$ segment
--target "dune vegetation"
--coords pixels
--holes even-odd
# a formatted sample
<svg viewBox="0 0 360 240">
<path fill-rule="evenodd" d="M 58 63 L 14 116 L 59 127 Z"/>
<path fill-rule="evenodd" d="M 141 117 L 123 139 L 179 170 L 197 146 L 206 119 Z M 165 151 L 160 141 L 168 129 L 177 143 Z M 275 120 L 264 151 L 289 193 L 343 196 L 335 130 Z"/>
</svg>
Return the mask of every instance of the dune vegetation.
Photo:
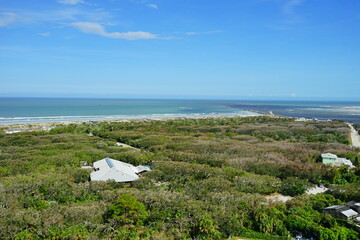
<svg viewBox="0 0 360 240">
<path fill-rule="evenodd" d="M 347 221 L 336 219 L 321 212 L 324 207 L 352 200 L 360 201 L 360 154 L 349 146 L 349 127 L 341 122 L 295 122 L 292 118 L 256 117 L 234 117 L 195 119 L 180 119 L 161 121 L 140 120 L 136 121 L 63 124 L 49 131 L 35 131 L 10 134 L 0 133 L 0 239 L 226 239 L 230 236 L 239 236 L 257 239 L 287 239 L 296 232 L 302 232 L 304 236 L 322 240 L 360 239 L 360 230 Z M 85 163 L 89 164 L 106 157 L 112 158 L 135 165 L 150 165 L 153 170 L 143 174 L 139 180 L 130 183 L 98 182 L 88 181 L 91 170 L 79 168 Z M 320 153 L 330 152 L 352 160 L 356 168 L 351 170 L 345 167 L 335 168 L 321 164 Z M 305 195 L 306 188 L 320 184 L 330 187 L 331 191 L 316 195 Z M 288 202 L 267 202 L 265 196 L 279 193 L 296 197 Z M 117 146 L 117 142 L 124 143 L 139 149 Z"/>
</svg>

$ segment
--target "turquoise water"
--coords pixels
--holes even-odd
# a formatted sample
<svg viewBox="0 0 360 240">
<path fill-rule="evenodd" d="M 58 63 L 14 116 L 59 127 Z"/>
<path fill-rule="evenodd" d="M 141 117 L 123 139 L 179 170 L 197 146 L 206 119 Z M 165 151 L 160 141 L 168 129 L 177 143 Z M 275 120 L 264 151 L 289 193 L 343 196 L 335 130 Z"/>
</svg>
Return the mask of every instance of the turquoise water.
<svg viewBox="0 0 360 240">
<path fill-rule="evenodd" d="M 146 118 L 153 119 L 187 117 L 220 116 L 235 115 L 253 115 L 257 112 L 267 113 L 272 112 L 279 115 L 294 117 L 298 117 L 317 118 L 321 120 L 336 119 L 345 121 L 360 122 L 360 102 L 290 101 L 251 101 L 253 100 L 235 101 L 205 100 L 138 100 L 116 99 L 66 99 L 44 98 L 0 98 L 0 124 L 34 123 L 45 122 L 91 121 L 102 120 L 129 119 L 144 119 Z"/>
<path fill-rule="evenodd" d="M 108 120 L 121 119 L 142 119 L 146 118 L 157 119 L 165 118 L 188 117 L 214 116 L 229 115 L 253 115 L 253 113 L 230 107 L 216 101 L 162 100 L 135 100 L 113 99 L 78 99 L 22 98 L 2 98 L 0 101 L 0 124 L 36 123 L 41 122 L 55 122 L 78 121 Z"/>
</svg>

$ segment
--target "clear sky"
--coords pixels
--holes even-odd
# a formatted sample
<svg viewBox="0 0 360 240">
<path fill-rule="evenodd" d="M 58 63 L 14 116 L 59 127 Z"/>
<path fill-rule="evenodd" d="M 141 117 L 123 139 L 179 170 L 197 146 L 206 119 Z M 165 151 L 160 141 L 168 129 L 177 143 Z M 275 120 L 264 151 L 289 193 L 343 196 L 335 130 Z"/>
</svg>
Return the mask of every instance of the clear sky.
<svg viewBox="0 0 360 240">
<path fill-rule="evenodd" d="M 0 97 L 95 97 L 128 98 L 194 98 L 217 99 L 337 99 L 360 100 L 360 0 L 126 0 L 0 0 Z"/>
</svg>

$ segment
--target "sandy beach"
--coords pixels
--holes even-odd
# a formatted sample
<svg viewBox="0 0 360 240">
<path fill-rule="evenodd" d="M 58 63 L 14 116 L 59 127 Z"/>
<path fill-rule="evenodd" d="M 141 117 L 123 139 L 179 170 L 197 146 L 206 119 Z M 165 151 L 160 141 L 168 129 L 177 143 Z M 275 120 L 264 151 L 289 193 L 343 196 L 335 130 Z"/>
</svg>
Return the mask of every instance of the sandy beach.
<svg viewBox="0 0 360 240">
<path fill-rule="evenodd" d="M 224 118 L 222 119 L 230 118 L 239 117 L 262 116 L 259 114 L 247 115 L 236 114 L 232 115 L 202 116 L 177 117 L 171 118 L 149 118 L 127 119 L 106 120 L 90 121 L 77 121 L 51 122 L 35 123 L 13 124 L 1 124 L 0 129 L 4 129 L 5 133 L 9 134 L 27 131 L 48 131 L 55 127 L 67 125 L 72 124 L 93 123 L 112 122 L 121 122 L 144 121 L 163 121 L 184 119 L 210 119 L 214 118 L 219 119 Z M 282 116 L 269 115 L 265 116 L 278 117 Z"/>
</svg>

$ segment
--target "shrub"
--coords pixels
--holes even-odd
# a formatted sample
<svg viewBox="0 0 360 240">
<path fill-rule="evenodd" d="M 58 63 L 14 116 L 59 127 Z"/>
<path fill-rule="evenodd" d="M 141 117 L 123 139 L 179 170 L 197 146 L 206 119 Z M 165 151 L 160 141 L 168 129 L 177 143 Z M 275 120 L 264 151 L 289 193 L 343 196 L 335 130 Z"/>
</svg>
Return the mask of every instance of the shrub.
<svg viewBox="0 0 360 240">
<path fill-rule="evenodd" d="M 24 230 L 20 232 L 15 236 L 15 240 L 31 240 L 36 239 L 36 236 L 28 230 Z"/>
<path fill-rule="evenodd" d="M 50 229 L 47 234 L 48 235 L 48 239 L 57 240 L 77 240 L 88 239 L 89 235 L 90 235 L 86 227 L 82 225 L 72 225 L 74 226 L 66 227 L 61 227 L 55 226 Z"/>
<path fill-rule="evenodd" d="M 289 177 L 283 181 L 281 186 L 281 190 L 280 192 L 285 195 L 294 196 L 304 194 L 309 184 L 306 180 L 299 179 L 294 177 Z"/>
<path fill-rule="evenodd" d="M 143 225 L 143 221 L 147 218 L 148 214 L 146 210 L 144 205 L 140 202 L 133 196 L 129 194 L 124 194 L 118 198 L 114 204 L 109 207 L 107 211 L 104 215 L 104 221 L 112 223 L 116 227 L 127 224 L 136 225 L 140 226 Z"/>
<path fill-rule="evenodd" d="M 71 174 L 74 179 L 74 183 L 83 183 L 89 181 L 90 173 L 91 170 L 92 172 L 92 169 L 73 169 L 71 172 Z"/>
<path fill-rule="evenodd" d="M 214 223 L 212 218 L 208 215 L 203 215 L 199 221 L 197 228 L 196 226 L 195 236 L 196 234 L 196 239 L 221 239 L 221 234 L 217 229 L 217 228 Z"/>
<path fill-rule="evenodd" d="M 253 193 L 268 194 L 276 192 L 280 189 L 281 181 L 280 179 L 270 176 L 263 175 L 247 174 L 247 175 L 235 177 L 234 182 L 234 183 L 240 191 L 248 193 Z"/>
</svg>

